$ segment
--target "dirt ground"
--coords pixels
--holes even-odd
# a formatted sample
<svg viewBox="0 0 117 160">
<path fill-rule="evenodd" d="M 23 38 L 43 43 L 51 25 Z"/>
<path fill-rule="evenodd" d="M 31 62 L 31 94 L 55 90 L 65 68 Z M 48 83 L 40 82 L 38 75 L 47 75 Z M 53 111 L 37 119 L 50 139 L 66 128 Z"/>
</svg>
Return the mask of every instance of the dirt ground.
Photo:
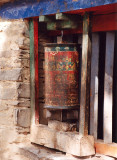
<svg viewBox="0 0 117 160">
<path fill-rule="evenodd" d="M 83 158 L 79 157 L 73 156 L 69 154 L 64 153 L 57 150 L 55 150 L 44 147 L 34 144 L 29 143 L 21 144 L 23 143 L 19 143 L 17 144 L 9 144 L 9 145 L 6 151 L 2 152 L 2 157 L 1 155 L 0 160 L 115 160 L 115 158 L 110 157 L 98 154 L 95 155 L 90 157 L 81 157 Z"/>
</svg>

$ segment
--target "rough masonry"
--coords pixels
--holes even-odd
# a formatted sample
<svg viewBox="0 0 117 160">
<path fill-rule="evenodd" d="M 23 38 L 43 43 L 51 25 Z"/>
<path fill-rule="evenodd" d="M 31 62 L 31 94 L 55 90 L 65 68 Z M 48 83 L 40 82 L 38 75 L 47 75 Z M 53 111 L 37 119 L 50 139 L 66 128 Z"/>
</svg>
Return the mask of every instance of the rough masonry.
<svg viewBox="0 0 117 160">
<path fill-rule="evenodd" d="M 27 141 L 28 137 L 28 135 L 30 132 L 30 72 L 29 65 L 30 67 L 29 54 L 30 41 L 29 36 L 29 28 L 28 21 L 18 20 L 7 21 L 1 19 L 0 22 L 0 153 L 2 153 L 2 159 L 5 159 L 5 153 L 8 147 L 8 144 L 13 143 L 17 143 L 23 141 Z"/>
</svg>

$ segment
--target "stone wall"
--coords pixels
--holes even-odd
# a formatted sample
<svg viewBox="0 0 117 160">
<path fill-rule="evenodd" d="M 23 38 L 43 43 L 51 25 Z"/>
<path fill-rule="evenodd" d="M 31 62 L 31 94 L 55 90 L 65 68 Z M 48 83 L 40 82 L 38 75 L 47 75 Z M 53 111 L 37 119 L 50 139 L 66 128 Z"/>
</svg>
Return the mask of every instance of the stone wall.
<svg viewBox="0 0 117 160">
<path fill-rule="evenodd" d="M 18 20 L 7 21 L 5 20 L 0 20 L 0 149 L 5 147 L 4 151 L 6 150 L 9 143 L 24 141 L 27 141 L 28 134 L 30 131 L 30 84 L 29 53 L 29 42 L 30 44 L 29 35 L 29 28 L 28 21 Z M 1 152 L 3 153 L 2 149 Z"/>
</svg>

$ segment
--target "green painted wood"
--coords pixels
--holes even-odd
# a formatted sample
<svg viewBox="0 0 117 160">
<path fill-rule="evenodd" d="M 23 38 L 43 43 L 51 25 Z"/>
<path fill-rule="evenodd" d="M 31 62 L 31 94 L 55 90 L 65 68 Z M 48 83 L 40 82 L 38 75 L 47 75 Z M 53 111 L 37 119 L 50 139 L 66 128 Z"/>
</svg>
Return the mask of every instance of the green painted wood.
<svg viewBox="0 0 117 160">
<path fill-rule="evenodd" d="M 57 13 L 56 16 L 56 20 L 62 20 L 66 21 L 69 20 L 74 21 L 78 21 L 79 17 L 81 21 L 81 16 L 79 15 L 71 14 L 61 13 Z"/>
<path fill-rule="evenodd" d="M 57 26 L 57 22 L 48 22 L 47 25 L 47 30 L 58 30 L 56 29 L 60 26 Z M 59 24 L 58 23 L 58 25 L 59 25 Z"/>
<path fill-rule="evenodd" d="M 83 36 L 82 53 L 82 58 L 81 75 L 81 87 L 80 104 L 80 120 L 79 133 L 82 135 L 88 135 L 89 123 L 89 111 L 90 95 L 90 82 L 91 62 L 91 34 L 91 30 L 90 15 L 87 13 L 85 13 L 83 19 Z"/>
<path fill-rule="evenodd" d="M 60 29 L 76 29 L 78 27 L 78 23 L 74 22 L 76 21 L 69 20 L 68 21 L 64 21 L 60 23 Z"/>
<path fill-rule="evenodd" d="M 74 29 L 78 28 L 78 23 L 74 22 L 76 21 L 69 20 L 68 21 L 64 21 L 54 22 L 48 22 L 47 25 L 47 30 L 55 30 L 68 29 Z"/>
<path fill-rule="evenodd" d="M 43 16 L 39 16 L 39 22 L 50 22 L 54 20 L 54 16 L 47 16 L 41 15 Z"/>
<path fill-rule="evenodd" d="M 61 13 L 57 13 L 56 16 L 56 20 L 68 20 L 69 18 L 69 16 L 65 14 Z"/>
<path fill-rule="evenodd" d="M 35 70 L 34 55 L 34 27 L 33 20 L 30 20 L 29 24 L 30 38 L 30 88 L 31 94 L 30 92 L 31 96 L 31 125 L 35 124 Z"/>
</svg>

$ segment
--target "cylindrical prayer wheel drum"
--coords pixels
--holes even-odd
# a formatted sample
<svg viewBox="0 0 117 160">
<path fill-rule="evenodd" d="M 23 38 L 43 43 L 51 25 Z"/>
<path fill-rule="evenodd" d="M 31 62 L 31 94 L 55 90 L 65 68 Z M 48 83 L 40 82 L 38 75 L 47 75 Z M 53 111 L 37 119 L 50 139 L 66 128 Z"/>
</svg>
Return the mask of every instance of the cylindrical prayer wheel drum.
<svg viewBox="0 0 117 160">
<path fill-rule="evenodd" d="M 45 51 L 45 106 L 43 107 L 50 109 L 74 109 L 79 107 L 78 84 L 78 65 L 79 61 L 78 57 L 77 45 L 75 44 L 46 44 Z"/>
</svg>

